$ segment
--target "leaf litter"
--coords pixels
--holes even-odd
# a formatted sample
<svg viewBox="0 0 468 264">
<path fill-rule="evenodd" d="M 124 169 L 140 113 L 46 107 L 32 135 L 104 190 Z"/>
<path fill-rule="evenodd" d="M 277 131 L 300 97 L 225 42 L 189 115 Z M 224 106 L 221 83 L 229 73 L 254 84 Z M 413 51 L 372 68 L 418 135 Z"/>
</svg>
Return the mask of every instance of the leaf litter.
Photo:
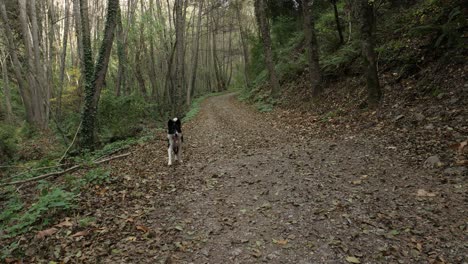
<svg viewBox="0 0 468 264">
<path fill-rule="evenodd" d="M 396 150 L 405 149 L 394 141 L 390 144 L 378 137 L 364 137 L 358 133 L 335 136 L 333 121 L 326 123 L 308 120 L 309 116 L 290 112 L 260 114 L 236 100 L 232 94 L 206 99 L 198 116 L 184 127 L 184 163 L 167 168 L 165 132 L 158 132 L 156 139 L 146 144 L 134 146 L 131 156 L 102 166 L 110 170 L 113 181 L 97 190 L 91 189 L 81 194 L 79 210 L 76 216 L 64 216 L 54 227 L 32 234 L 25 234 L 19 247 L 25 253 L 23 259 L 30 262 L 131 263 L 221 263 L 230 260 L 237 263 L 307 263 L 459 263 L 467 256 L 466 238 L 466 208 L 462 202 L 466 199 L 463 183 L 454 178 L 441 185 L 440 173 L 412 165 Z M 92 225 L 83 227 L 76 224 L 83 217 L 93 218 Z M 40 237 L 39 243 L 28 242 L 35 236 Z"/>
</svg>

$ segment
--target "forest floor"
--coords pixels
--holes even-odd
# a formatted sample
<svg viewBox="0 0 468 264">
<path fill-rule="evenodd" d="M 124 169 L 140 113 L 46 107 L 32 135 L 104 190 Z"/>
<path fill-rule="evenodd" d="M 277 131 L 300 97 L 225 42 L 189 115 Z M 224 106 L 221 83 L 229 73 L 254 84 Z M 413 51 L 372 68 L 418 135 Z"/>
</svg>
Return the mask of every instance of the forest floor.
<svg viewBox="0 0 468 264">
<path fill-rule="evenodd" d="M 41 240 L 31 239 L 25 251 L 34 261 L 53 260 L 74 263 L 332 263 L 466 263 L 468 254 L 467 215 L 467 193 L 463 175 L 452 175 L 449 180 L 437 170 L 409 164 L 394 146 L 389 147 L 382 139 L 364 134 L 348 134 L 332 139 L 310 136 L 280 115 L 259 113 L 249 106 L 239 102 L 233 93 L 207 99 L 195 119 L 184 125 L 183 163 L 167 167 L 167 144 L 164 132 L 160 132 L 155 140 L 132 147 L 130 156 L 103 165 L 111 171 L 112 180 L 108 185 L 94 186 L 81 194 L 79 211 L 60 224 L 57 232 Z M 91 219 L 89 224 L 83 226 L 76 223 L 81 218 Z M 298 117 L 297 124 L 307 128 Z"/>
</svg>

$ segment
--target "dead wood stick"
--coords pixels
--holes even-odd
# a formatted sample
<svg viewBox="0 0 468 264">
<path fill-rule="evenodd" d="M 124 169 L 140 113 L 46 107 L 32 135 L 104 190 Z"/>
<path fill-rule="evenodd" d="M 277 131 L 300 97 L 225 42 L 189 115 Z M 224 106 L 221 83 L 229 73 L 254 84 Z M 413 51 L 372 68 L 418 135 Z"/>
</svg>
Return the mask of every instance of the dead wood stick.
<svg viewBox="0 0 468 264">
<path fill-rule="evenodd" d="M 73 139 L 71 143 L 66 150 L 60 159 L 59 159 L 58 163 L 60 164 L 67 154 L 68 152 L 74 144 L 76 140 L 80 127 L 81 129 L 82 122 L 83 121 L 81 121 L 76 131 Z"/>
<path fill-rule="evenodd" d="M 54 176 L 59 176 L 78 169 L 84 166 L 80 164 L 71 167 L 62 171 L 53 172 L 37 176 L 38 177 L 28 178 L 30 179 L 16 181 L 0 184 L 0 187 L 25 183 L 39 180 Z M 92 162 L 95 164 L 99 164 L 112 160 L 128 156 L 132 153 L 126 153 L 116 156 L 112 157 L 102 160 Z"/>
</svg>

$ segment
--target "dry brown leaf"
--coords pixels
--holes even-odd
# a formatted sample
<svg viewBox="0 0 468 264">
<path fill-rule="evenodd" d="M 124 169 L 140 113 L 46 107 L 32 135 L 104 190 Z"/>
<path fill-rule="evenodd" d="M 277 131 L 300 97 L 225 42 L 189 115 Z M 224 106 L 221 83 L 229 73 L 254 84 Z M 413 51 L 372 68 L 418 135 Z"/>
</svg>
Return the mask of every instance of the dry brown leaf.
<svg viewBox="0 0 468 264">
<path fill-rule="evenodd" d="M 418 251 L 422 252 L 422 244 L 421 243 L 417 243 L 416 246 L 416 247 L 418 250 Z"/>
<path fill-rule="evenodd" d="M 359 259 L 353 256 L 348 256 L 347 258 L 346 256 L 346 261 L 350 263 L 354 263 L 357 264 L 361 263 Z"/>
<path fill-rule="evenodd" d="M 253 248 L 252 250 L 253 252 L 251 253 L 254 257 L 259 258 L 263 255 L 262 254 L 260 250 Z"/>
<path fill-rule="evenodd" d="M 71 219 L 67 217 L 64 221 L 54 226 L 61 228 L 62 227 L 72 227 L 73 225 L 73 223 L 69 220 Z"/>
<path fill-rule="evenodd" d="M 50 228 L 45 230 L 40 231 L 36 234 L 36 238 L 41 239 L 46 238 L 44 237 L 49 236 L 54 234 L 59 230 L 55 228 Z"/>
<path fill-rule="evenodd" d="M 362 184 L 362 180 L 358 179 L 360 180 L 356 180 L 352 181 L 352 184 L 357 185 L 358 185 Z"/>
<path fill-rule="evenodd" d="M 456 165 L 463 166 L 464 165 L 468 165 L 468 160 L 458 160 L 460 161 L 456 161 Z"/>
<path fill-rule="evenodd" d="M 149 232 L 149 228 L 145 226 L 141 225 L 137 225 L 136 228 L 136 229 L 145 233 L 148 233 Z"/>
<path fill-rule="evenodd" d="M 289 242 L 288 241 L 287 239 L 278 239 L 280 240 L 273 239 L 273 243 L 279 245 L 285 245 Z"/>
<path fill-rule="evenodd" d="M 429 192 L 423 189 L 420 189 L 418 190 L 416 195 L 420 197 L 435 197 L 437 194 L 433 192 Z"/>
<path fill-rule="evenodd" d="M 85 231 L 80 231 L 70 236 L 73 237 L 78 237 L 85 236 L 89 234 L 89 230 L 83 230 Z"/>
<path fill-rule="evenodd" d="M 468 145 L 468 141 L 464 141 L 460 143 L 458 149 L 459 152 L 463 152 L 464 148 Z"/>
</svg>

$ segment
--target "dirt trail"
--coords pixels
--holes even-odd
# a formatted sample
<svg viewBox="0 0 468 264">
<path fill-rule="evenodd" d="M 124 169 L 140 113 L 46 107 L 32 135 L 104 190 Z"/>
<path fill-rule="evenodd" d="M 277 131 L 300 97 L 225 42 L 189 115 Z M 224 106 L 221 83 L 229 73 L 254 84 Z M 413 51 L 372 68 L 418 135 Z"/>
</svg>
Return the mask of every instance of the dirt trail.
<svg viewBox="0 0 468 264">
<path fill-rule="evenodd" d="M 206 99 L 196 119 L 184 125 L 184 163 L 167 168 L 166 141 L 160 140 L 136 147 L 134 156 L 109 164 L 115 179 L 104 195 L 86 195 L 83 200 L 92 211 L 83 213 L 95 217 L 98 228 L 87 240 L 68 242 L 81 251 L 80 261 L 106 263 L 347 263 L 359 259 L 361 263 L 463 263 L 467 261 L 466 192 L 460 179 L 442 183 L 438 174 L 419 168 L 408 168 L 395 151 L 386 149 L 377 142 L 358 136 L 333 142 L 302 137 L 291 128 L 283 127 L 281 120 L 268 119 L 236 100 L 233 94 Z M 418 196 L 418 190 L 427 191 Z"/>
</svg>

